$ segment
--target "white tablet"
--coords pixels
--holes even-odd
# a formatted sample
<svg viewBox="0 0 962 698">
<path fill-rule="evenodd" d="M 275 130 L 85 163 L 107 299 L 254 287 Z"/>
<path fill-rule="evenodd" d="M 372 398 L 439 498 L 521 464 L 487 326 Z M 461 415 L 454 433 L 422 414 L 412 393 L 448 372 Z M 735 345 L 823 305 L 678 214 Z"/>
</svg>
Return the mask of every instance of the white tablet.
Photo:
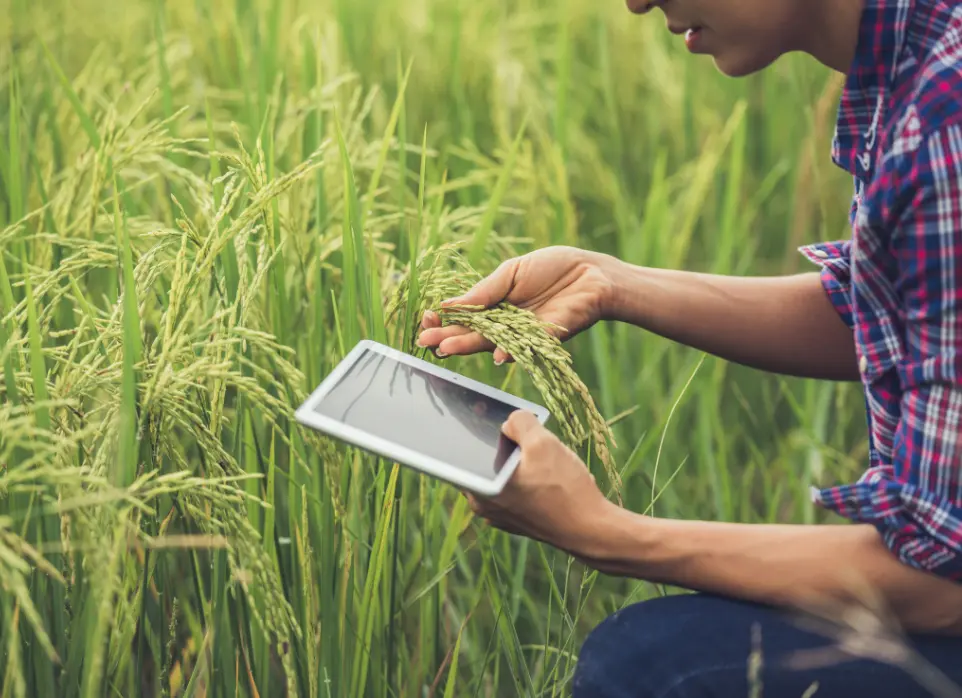
<svg viewBox="0 0 962 698">
<path fill-rule="evenodd" d="M 518 465 L 521 453 L 516 444 L 501 434 L 501 427 L 512 412 L 521 409 L 532 412 L 543 425 L 550 413 L 543 407 L 381 344 L 365 339 L 357 345 L 296 411 L 295 416 L 298 422 L 363 449 L 481 495 L 492 496 L 500 493 Z"/>
</svg>

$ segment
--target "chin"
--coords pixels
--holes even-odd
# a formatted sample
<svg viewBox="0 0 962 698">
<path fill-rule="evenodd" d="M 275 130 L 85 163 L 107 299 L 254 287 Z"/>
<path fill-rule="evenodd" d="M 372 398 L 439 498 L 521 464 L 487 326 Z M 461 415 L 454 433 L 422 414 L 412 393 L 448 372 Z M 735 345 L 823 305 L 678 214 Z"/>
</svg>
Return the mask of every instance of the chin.
<svg viewBox="0 0 962 698">
<path fill-rule="evenodd" d="M 763 56 L 756 54 L 750 54 L 731 52 L 723 52 L 713 56 L 716 67 L 720 72 L 729 77 L 736 78 L 745 77 L 761 71 L 769 66 L 776 60 L 778 56 Z"/>
</svg>

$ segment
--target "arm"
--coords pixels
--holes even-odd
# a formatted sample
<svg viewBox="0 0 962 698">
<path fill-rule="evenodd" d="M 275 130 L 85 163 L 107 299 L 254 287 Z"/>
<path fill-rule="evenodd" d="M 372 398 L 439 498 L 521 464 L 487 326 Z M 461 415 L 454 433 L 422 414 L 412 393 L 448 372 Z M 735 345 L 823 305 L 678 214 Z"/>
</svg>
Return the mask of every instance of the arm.
<svg viewBox="0 0 962 698">
<path fill-rule="evenodd" d="M 866 582 L 883 598 L 901 626 L 910 631 L 962 635 L 962 585 L 902 564 L 885 546 L 879 533 L 869 525 L 844 526 L 761 525 L 651 519 L 611 505 L 599 520 L 591 539 L 585 539 L 573 553 L 604 573 L 634 577 L 781 607 L 807 607 L 828 602 L 855 602 L 861 582 Z"/>
<path fill-rule="evenodd" d="M 818 273 L 774 278 L 743 278 L 631 266 L 610 255 L 567 247 L 548 247 L 505 262 L 461 297 L 443 302 L 441 306 L 453 303 L 491 307 L 503 300 L 533 312 L 541 319 L 565 329 L 557 334 L 564 340 L 604 319 L 623 321 L 724 358 L 764 370 L 799 376 L 843 380 L 858 380 L 853 334 L 842 314 L 847 313 L 847 290 L 829 274 L 823 280 Z M 436 350 L 439 357 L 493 351 L 496 363 L 509 356 L 469 328 L 442 325 L 439 315 L 428 312 L 423 319 L 418 345 Z M 837 270 L 844 260 L 827 260 Z"/>
<path fill-rule="evenodd" d="M 904 323 L 900 336 L 866 333 L 868 380 L 896 371 L 902 396 L 894 438 L 879 445 L 883 460 L 858 483 L 819 493 L 820 500 L 858 523 L 847 526 L 756 525 L 658 520 L 631 513 L 607 501 L 580 460 L 530 415 L 512 414 L 503 431 L 522 448 L 522 463 L 503 493 L 492 500 L 471 500 L 474 510 L 506 530 L 542 540 L 571 553 L 603 571 L 785 607 L 857 600 L 860 582 L 869 584 L 883 599 L 903 627 L 911 631 L 962 635 L 962 351 L 962 160 L 956 145 L 962 141 L 962 125 L 953 125 L 933 135 L 917 153 L 904 143 L 879 181 L 886 198 L 872 209 L 877 218 L 865 221 L 864 234 L 887 237 L 868 241 L 867 250 L 893 250 L 898 262 L 897 280 L 865 267 L 865 283 L 882 297 L 899 297 L 902 309 L 880 308 L 880 315 L 899 313 Z M 612 316 L 732 358 L 771 364 L 774 346 L 790 352 L 792 342 L 806 342 L 807 351 L 820 351 L 811 338 L 797 336 L 787 341 L 778 333 L 792 334 L 800 309 L 817 297 L 815 289 L 785 294 L 780 281 L 735 280 L 625 267 L 613 271 L 621 297 Z M 783 361 L 782 366 L 812 368 L 804 355 Z M 811 331 L 828 327 L 826 319 L 805 326 Z M 787 312 L 779 300 L 795 297 Z M 766 351 L 741 340 L 749 336 Z M 879 357 L 896 360 L 878 365 Z"/>
<path fill-rule="evenodd" d="M 515 411 L 506 422 L 502 431 L 522 449 L 522 462 L 500 496 L 488 499 L 468 496 L 473 510 L 501 529 L 546 542 L 569 553 L 602 572 L 744 599 L 777 607 L 809 609 L 859 601 L 866 584 L 881 599 L 902 627 L 910 631 L 962 635 L 962 584 L 902 562 L 875 527 L 866 524 L 830 526 L 740 524 L 659 519 L 633 513 L 607 500 L 580 459 L 530 414 Z M 916 548 L 925 537 L 915 536 Z"/>
<path fill-rule="evenodd" d="M 853 334 L 832 306 L 817 273 L 771 278 L 734 277 L 640 267 L 614 261 L 609 263 L 612 291 L 604 313 L 608 319 L 630 323 L 670 339 L 737 363 L 776 373 L 819 379 L 859 381 Z"/>
<path fill-rule="evenodd" d="M 962 635 L 962 428 L 962 267 L 958 264 L 962 244 L 962 160 L 952 145 L 962 140 L 962 126 L 954 125 L 933 134 L 919 149 L 889 160 L 878 202 L 863 225 L 866 253 L 864 283 L 880 297 L 889 295 L 900 298 L 903 335 L 895 338 L 867 332 L 865 350 L 870 378 L 897 371 L 902 396 L 894 437 L 879 462 L 858 483 L 817 493 L 824 504 L 857 523 L 850 526 L 768 526 L 651 520 L 606 504 L 590 537 L 576 540 L 582 554 L 603 570 L 784 606 L 854 599 L 858 575 L 885 599 L 899 621 L 909 630 Z M 898 273 L 893 281 L 875 271 L 871 251 L 887 245 L 897 259 Z M 891 307 L 881 307 L 878 314 L 896 313 Z M 876 364 L 880 357 L 892 357 L 892 363 Z"/>
</svg>

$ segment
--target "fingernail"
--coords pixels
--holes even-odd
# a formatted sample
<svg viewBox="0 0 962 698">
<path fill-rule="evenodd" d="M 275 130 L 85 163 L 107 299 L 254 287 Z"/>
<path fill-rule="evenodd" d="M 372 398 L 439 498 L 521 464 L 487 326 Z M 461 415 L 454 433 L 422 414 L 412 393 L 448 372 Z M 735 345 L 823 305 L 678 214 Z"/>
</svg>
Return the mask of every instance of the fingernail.
<svg viewBox="0 0 962 698">
<path fill-rule="evenodd" d="M 448 356 L 448 354 L 443 352 L 437 349 L 435 353 L 438 358 L 444 358 Z"/>
<path fill-rule="evenodd" d="M 494 361 L 494 365 L 496 366 L 500 366 L 504 364 L 505 361 L 502 357 L 501 359 L 497 359 Z"/>
<path fill-rule="evenodd" d="M 426 348 L 427 345 L 424 343 L 420 336 L 419 336 L 416 341 L 417 346 L 422 348 Z"/>
</svg>

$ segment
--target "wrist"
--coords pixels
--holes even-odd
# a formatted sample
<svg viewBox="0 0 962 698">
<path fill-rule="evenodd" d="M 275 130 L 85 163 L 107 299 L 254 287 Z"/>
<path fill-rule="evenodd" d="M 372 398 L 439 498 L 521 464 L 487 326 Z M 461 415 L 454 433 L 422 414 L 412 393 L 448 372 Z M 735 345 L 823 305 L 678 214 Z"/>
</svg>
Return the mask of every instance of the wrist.
<svg viewBox="0 0 962 698">
<path fill-rule="evenodd" d="M 604 504 L 596 515 L 592 516 L 590 522 L 585 528 L 585 534 L 577 543 L 577 549 L 571 551 L 573 555 L 586 564 L 602 572 L 610 574 L 620 574 L 629 569 L 637 570 L 639 563 L 643 563 L 646 551 L 651 519 L 623 508 L 605 499 Z"/>
<path fill-rule="evenodd" d="M 600 292 L 598 303 L 600 314 L 600 319 L 604 321 L 617 321 L 622 320 L 625 314 L 626 289 L 629 279 L 629 265 L 612 255 L 597 253 L 597 257 L 594 261 L 606 282 Z"/>
</svg>

